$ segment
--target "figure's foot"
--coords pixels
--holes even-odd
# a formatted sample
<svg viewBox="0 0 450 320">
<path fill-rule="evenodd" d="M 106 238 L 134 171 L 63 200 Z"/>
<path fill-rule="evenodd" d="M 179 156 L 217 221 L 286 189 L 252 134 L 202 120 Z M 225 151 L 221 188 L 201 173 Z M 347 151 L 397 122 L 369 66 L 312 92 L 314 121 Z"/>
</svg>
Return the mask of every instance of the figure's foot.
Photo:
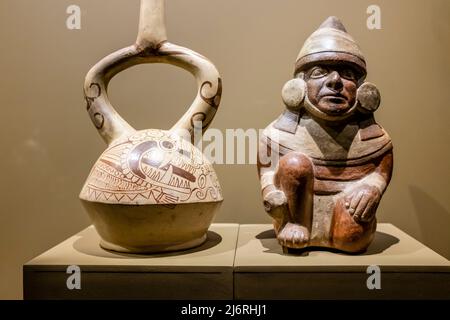
<svg viewBox="0 0 450 320">
<path fill-rule="evenodd" d="M 292 248 L 303 248 L 307 246 L 309 241 L 310 235 L 309 231 L 306 227 L 288 222 L 281 230 L 278 234 L 277 238 L 279 242 L 283 247 Z"/>
</svg>

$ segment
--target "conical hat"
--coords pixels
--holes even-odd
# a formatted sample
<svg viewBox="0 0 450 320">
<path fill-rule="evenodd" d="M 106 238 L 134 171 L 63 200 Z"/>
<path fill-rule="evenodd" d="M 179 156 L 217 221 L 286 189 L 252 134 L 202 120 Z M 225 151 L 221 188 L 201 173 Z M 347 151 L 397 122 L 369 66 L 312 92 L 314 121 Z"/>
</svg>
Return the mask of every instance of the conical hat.
<svg viewBox="0 0 450 320">
<path fill-rule="evenodd" d="M 309 38 L 305 42 L 296 60 L 295 67 L 295 75 L 299 72 L 307 69 L 314 63 L 321 62 L 345 61 L 351 63 L 360 71 L 362 76 L 366 76 L 366 65 L 364 57 L 359 47 L 353 38 L 347 32 L 341 21 L 336 17 L 331 16 L 325 20 L 315 32 L 311 34 Z"/>
</svg>

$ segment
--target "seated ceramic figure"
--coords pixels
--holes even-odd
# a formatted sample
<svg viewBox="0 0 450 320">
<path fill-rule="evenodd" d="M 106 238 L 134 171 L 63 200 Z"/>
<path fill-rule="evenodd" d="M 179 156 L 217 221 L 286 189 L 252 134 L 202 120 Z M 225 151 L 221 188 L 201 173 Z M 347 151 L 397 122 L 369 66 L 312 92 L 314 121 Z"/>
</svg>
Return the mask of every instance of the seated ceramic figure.
<svg viewBox="0 0 450 320">
<path fill-rule="evenodd" d="M 389 136 L 383 128 L 374 121 L 373 113 L 380 104 L 380 94 L 374 85 L 364 81 L 366 74 L 366 64 L 361 50 L 336 17 L 330 17 L 307 39 L 296 60 L 294 78 L 286 83 L 281 92 L 286 108 L 283 114 L 266 128 L 260 142 L 258 167 L 265 210 L 272 216 L 277 239 L 286 252 L 289 248 L 324 247 L 355 253 L 365 251 L 373 239 L 376 228 L 376 210 L 391 177 L 393 164 L 392 142 Z M 278 160 L 266 163 L 260 160 L 274 154 L 278 155 Z"/>
</svg>

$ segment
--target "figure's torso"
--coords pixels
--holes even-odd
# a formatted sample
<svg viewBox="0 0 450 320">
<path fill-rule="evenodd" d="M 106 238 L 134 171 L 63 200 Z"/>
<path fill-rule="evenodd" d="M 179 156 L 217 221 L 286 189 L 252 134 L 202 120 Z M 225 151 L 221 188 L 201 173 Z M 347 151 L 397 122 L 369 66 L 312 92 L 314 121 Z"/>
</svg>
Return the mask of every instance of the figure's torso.
<svg viewBox="0 0 450 320">
<path fill-rule="evenodd" d="M 288 132 L 277 128 L 278 119 L 270 124 L 264 131 L 264 136 L 268 138 L 278 146 L 281 155 L 285 154 L 290 151 L 299 151 L 309 156 L 315 164 L 336 165 L 350 165 L 361 164 L 368 161 L 392 148 L 390 138 L 386 131 L 371 118 L 365 119 L 356 119 L 344 125 L 331 127 L 319 123 L 307 115 L 303 115 L 295 129 L 295 132 Z"/>
<path fill-rule="evenodd" d="M 312 118 L 306 115 L 300 117 L 298 124 L 289 131 L 285 131 L 280 125 L 280 121 L 287 121 L 283 116 L 271 123 L 263 132 L 265 143 L 270 144 L 273 153 L 278 151 L 280 157 L 292 151 L 300 152 L 310 157 L 314 165 L 314 190 L 316 194 L 336 194 L 342 191 L 353 181 L 360 179 L 374 171 L 384 155 L 392 149 L 391 139 L 385 130 L 374 121 L 373 117 L 355 119 L 343 125 L 333 127 L 320 124 Z"/>
</svg>

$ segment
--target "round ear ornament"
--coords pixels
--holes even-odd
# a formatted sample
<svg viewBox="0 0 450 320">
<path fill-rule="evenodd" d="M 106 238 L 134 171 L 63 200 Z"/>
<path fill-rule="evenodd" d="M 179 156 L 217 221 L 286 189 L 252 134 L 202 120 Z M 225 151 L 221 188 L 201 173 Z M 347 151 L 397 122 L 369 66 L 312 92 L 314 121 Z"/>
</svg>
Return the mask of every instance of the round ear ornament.
<svg viewBox="0 0 450 320">
<path fill-rule="evenodd" d="M 286 82 L 282 89 L 282 98 L 284 103 L 289 110 L 294 112 L 298 112 L 301 108 L 305 97 L 306 91 L 306 84 L 304 80 L 300 78 L 295 78 Z"/>
<path fill-rule="evenodd" d="M 357 107 L 360 112 L 366 114 L 375 112 L 378 108 L 380 104 L 381 98 L 380 93 L 376 86 L 369 82 L 364 82 L 357 90 L 357 99 L 358 103 Z"/>
</svg>

